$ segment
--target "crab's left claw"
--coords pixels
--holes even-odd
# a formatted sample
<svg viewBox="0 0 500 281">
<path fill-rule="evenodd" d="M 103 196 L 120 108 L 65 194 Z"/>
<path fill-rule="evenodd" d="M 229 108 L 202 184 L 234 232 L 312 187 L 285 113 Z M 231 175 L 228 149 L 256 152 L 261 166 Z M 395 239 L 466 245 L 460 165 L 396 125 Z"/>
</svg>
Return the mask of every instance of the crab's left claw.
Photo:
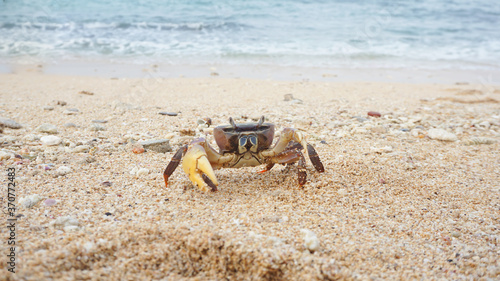
<svg viewBox="0 0 500 281">
<path fill-rule="evenodd" d="M 215 174 L 211 165 L 207 157 L 207 154 L 205 150 L 202 146 L 198 144 L 194 144 L 186 153 L 183 159 L 182 164 L 183 169 L 189 177 L 193 184 L 195 184 L 200 190 L 205 191 L 211 190 L 212 191 L 217 191 L 217 187 L 218 183 Z"/>
</svg>

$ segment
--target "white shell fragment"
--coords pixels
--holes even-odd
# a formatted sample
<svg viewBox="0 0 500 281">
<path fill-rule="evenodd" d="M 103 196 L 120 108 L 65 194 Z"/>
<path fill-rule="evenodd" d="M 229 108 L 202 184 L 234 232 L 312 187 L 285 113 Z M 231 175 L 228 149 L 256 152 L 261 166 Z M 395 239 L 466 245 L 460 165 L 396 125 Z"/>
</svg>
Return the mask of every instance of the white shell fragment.
<svg viewBox="0 0 500 281">
<path fill-rule="evenodd" d="M 26 197 L 22 197 L 19 201 L 19 203 L 22 207 L 27 208 L 31 208 L 36 205 L 36 204 L 42 200 L 42 196 L 41 198 L 38 194 L 34 194 Z"/>
<path fill-rule="evenodd" d="M 145 176 L 149 174 L 149 170 L 146 168 L 141 168 L 136 172 L 136 176 L 141 177 L 141 176 Z"/>
<path fill-rule="evenodd" d="M 14 156 L 13 154 L 5 151 L 0 151 L 0 160 L 7 160 Z"/>
<path fill-rule="evenodd" d="M 60 167 L 56 170 L 56 174 L 59 176 L 63 176 L 68 174 L 72 171 L 71 168 L 70 168 L 66 166 L 62 166 Z"/>
<path fill-rule="evenodd" d="M 62 142 L 62 139 L 56 136 L 49 135 L 51 136 L 44 136 L 40 139 L 43 145 L 49 146 L 53 146 L 58 145 Z"/>
<path fill-rule="evenodd" d="M 80 229 L 80 224 L 78 220 L 70 216 L 65 216 L 57 218 L 48 225 L 52 226 L 56 228 L 63 228 L 64 231 L 71 231 Z"/>
<path fill-rule="evenodd" d="M 44 133 L 55 134 L 59 133 L 58 132 L 57 127 L 54 125 L 45 123 L 36 128 L 36 131 Z"/>
<path fill-rule="evenodd" d="M 372 147 L 370 148 L 373 152 L 378 153 L 389 153 L 393 151 L 393 148 L 390 146 L 385 146 L 383 147 Z"/>
<path fill-rule="evenodd" d="M 301 229 L 300 231 L 303 235 L 304 245 L 310 252 L 314 252 L 318 250 L 320 246 L 320 242 L 315 233 L 307 229 Z"/>
<path fill-rule="evenodd" d="M 456 135 L 452 133 L 442 129 L 429 129 L 428 132 L 428 136 L 432 139 L 444 141 L 457 141 L 458 139 Z"/>
<path fill-rule="evenodd" d="M 73 148 L 71 152 L 76 153 L 85 153 L 89 151 L 90 150 L 90 146 L 88 145 L 79 145 L 74 148 Z"/>
</svg>

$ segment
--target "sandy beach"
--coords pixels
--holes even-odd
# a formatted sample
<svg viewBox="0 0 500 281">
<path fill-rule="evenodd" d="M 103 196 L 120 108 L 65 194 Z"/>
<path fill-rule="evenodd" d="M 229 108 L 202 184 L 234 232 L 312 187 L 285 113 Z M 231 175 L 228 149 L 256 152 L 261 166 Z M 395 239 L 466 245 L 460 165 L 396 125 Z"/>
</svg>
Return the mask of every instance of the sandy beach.
<svg viewBox="0 0 500 281">
<path fill-rule="evenodd" d="M 0 256 L 0 280 L 373 280 L 499 280 L 500 271 L 500 86 L 461 80 L 443 83 L 337 81 L 328 74 L 318 79 L 256 79 L 225 77 L 223 69 L 207 70 L 204 78 L 176 77 L 124 78 L 45 74 L 33 66 L 32 70 L 0 75 L 0 116 L 4 125 L 0 137 L 2 252 Z M 193 186 L 181 168 L 176 169 L 166 189 L 162 173 L 177 149 L 197 137 L 204 136 L 216 147 L 211 131 L 214 126 L 227 124 L 230 116 L 240 123 L 257 121 L 262 115 L 275 124 L 277 134 L 286 127 L 299 129 L 316 149 L 325 167 L 325 173 L 318 173 L 307 159 L 308 182 L 301 188 L 297 181 L 297 169 L 277 165 L 267 173 L 256 173 L 264 167 L 215 170 L 220 185 L 215 193 L 206 193 Z M 15 169 L 16 274 L 9 273 L 7 240 L 12 231 L 7 228 L 8 168 Z M 171 150 L 164 153 L 148 149 L 139 154 L 142 141 L 168 139 Z M 207 128 L 197 121 L 209 117 L 213 125 Z M 294 98 L 285 101 L 289 93 Z"/>
</svg>

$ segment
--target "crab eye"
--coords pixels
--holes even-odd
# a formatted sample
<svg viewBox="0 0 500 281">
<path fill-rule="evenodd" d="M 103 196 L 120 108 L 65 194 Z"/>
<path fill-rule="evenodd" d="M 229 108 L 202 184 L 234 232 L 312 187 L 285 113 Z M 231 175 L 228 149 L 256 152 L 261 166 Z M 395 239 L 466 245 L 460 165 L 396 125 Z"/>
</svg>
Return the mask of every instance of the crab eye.
<svg viewBox="0 0 500 281">
<path fill-rule="evenodd" d="M 247 137 L 245 136 L 241 136 L 243 137 L 240 137 L 239 141 L 239 145 L 240 147 L 244 147 L 245 146 L 247 142 Z"/>
<path fill-rule="evenodd" d="M 249 139 L 249 140 L 252 145 L 252 146 L 256 146 L 257 144 L 257 138 L 255 136 L 251 136 L 247 138 Z"/>
</svg>

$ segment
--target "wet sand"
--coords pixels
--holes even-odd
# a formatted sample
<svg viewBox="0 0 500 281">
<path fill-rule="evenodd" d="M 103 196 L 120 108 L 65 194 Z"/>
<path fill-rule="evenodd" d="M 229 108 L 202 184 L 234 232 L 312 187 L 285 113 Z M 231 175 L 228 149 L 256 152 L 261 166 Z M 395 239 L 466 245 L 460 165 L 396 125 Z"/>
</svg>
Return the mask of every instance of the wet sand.
<svg viewBox="0 0 500 281">
<path fill-rule="evenodd" d="M 103 78 L 39 74 L 35 72 L 0 75 L 0 116 L 23 124 L 19 130 L 5 127 L 1 139 L 1 167 L 16 169 L 17 224 L 16 275 L 6 272 L 7 253 L 0 254 L 0 280 L 84 279 L 93 280 L 189 279 L 324 280 L 413 279 L 440 280 L 500 278 L 500 143 L 500 87 L 486 84 L 414 84 L 390 82 L 354 82 L 288 81 L 228 78 L 212 75 L 205 78 Z M 227 124 L 230 115 L 238 122 L 253 122 L 263 115 L 277 126 L 277 136 L 283 128 L 292 127 L 302 131 L 318 153 L 327 171 L 319 173 L 307 162 L 308 181 L 302 188 L 298 185 L 296 168 L 275 167 L 267 173 L 256 173 L 264 167 L 216 170 L 220 185 L 216 193 L 205 193 L 194 187 L 180 167 L 171 176 L 169 188 L 165 188 L 162 172 L 177 149 L 197 136 L 205 135 L 215 147 L 209 128 L 198 126 L 198 119 L 211 118 L 213 126 Z M 160 153 L 149 150 L 138 154 L 133 152 L 140 141 L 168 138 L 173 151 Z M 8 177 L 2 174 L 2 209 L 6 204 Z M 55 125 L 57 134 L 45 133 L 36 129 L 43 124 Z M 46 146 L 49 134 L 59 138 L 60 144 Z M 9 235 L 8 228 L 1 227 L 3 240 Z M 175 112 L 177 116 L 160 115 L 160 111 Z M 370 110 L 380 113 L 380 117 L 367 116 Z M 284 101 L 285 94 L 293 94 L 293 101 Z M 310 246 L 319 241 L 318 249 Z"/>
</svg>

